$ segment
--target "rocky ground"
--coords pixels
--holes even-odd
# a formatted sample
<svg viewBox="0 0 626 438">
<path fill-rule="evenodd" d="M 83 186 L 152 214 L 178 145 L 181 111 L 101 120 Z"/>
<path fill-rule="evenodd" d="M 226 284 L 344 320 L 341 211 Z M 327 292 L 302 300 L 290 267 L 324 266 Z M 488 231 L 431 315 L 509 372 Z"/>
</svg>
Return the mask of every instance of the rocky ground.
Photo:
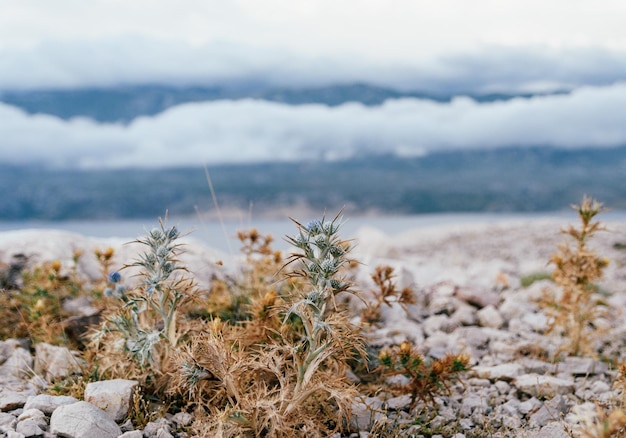
<svg viewBox="0 0 626 438">
<path fill-rule="evenodd" d="M 449 352 L 467 352 L 474 366 L 449 397 L 437 398 L 438 409 L 409 411 L 409 396 L 385 393 L 355 401 L 352 425 L 373 436 L 382 428 L 403 430 L 400 436 L 480 437 L 559 437 L 580 436 L 596 413 L 621 403 L 621 391 L 614 386 L 616 374 L 605 360 L 623 361 L 626 327 L 620 311 L 626 307 L 626 223 L 613 223 L 590 244 L 597 252 L 612 259 L 600 288 L 614 315 L 594 322 L 597 327 L 608 331 L 596 345 L 597 357 L 570 357 L 560 361 L 551 360 L 561 340 L 545 333 L 548 321 L 536 302 L 545 288 L 554 287 L 549 280 L 537 281 L 525 289 L 520 283 L 526 275 L 549 272 L 548 259 L 565 237 L 558 231 L 568 223 L 552 220 L 429 227 L 390 237 L 375 229 L 361 229 L 353 256 L 362 263 L 354 276 L 365 297 L 374 286 L 369 276 L 375 266 L 383 264 L 395 267 L 399 286 L 411 286 L 416 292 L 416 302 L 405 311 L 399 306 L 384 307 L 382 324 L 369 333 L 371 345 L 387 346 L 409 340 L 425 354 L 437 358 Z M 45 394 L 48 382 L 57 375 L 70 372 L 79 359 L 68 349 L 41 344 L 33 347 L 16 338 L 0 342 L 0 437 L 177 437 L 184 426 L 193 420 L 189 414 L 165 417 L 137 431 L 130 422 L 123 423 L 135 382 L 123 380 L 91 383 L 85 392 L 85 401 Z M 56 231 L 20 231 L 0 234 L 0 261 L 6 270 L 18 260 L 26 260 L 26 265 L 48 260 L 71 260 L 73 251 L 114 246 L 118 263 L 131 261 L 137 248 L 114 239 L 98 240 Z M 235 260 L 190 240 L 184 260 L 201 282 L 207 282 L 219 259 L 226 266 L 235 266 Z M 84 276 L 98 279 L 98 264 L 85 258 L 77 267 Z M 359 304 L 354 301 L 353 310 L 357 316 Z M 88 305 L 76 312 L 89 313 Z"/>
</svg>

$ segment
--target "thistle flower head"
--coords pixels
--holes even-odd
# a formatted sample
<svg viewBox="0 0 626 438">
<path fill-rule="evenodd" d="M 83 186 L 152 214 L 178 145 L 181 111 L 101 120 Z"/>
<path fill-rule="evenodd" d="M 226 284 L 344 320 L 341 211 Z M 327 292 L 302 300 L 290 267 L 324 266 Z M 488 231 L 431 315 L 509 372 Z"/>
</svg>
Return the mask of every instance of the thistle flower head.
<svg viewBox="0 0 626 438">
<path fill-rule="evenodd" d="M 115 271 L 113 272 L 111 272 L 108 276 L 108 281 L 111 283 L 115 284 L 121 281 L 121 275 L 119 272 Z"/>
<path fill-rule="evenodd" d="M 322 230 L 322 225 L 320 221 L 318 220 L 312 220 L 307 223 L 306 228 L 306 230 L 310 233 L 308 234 L 314 235 L 320 233 Z"/>
</svg>

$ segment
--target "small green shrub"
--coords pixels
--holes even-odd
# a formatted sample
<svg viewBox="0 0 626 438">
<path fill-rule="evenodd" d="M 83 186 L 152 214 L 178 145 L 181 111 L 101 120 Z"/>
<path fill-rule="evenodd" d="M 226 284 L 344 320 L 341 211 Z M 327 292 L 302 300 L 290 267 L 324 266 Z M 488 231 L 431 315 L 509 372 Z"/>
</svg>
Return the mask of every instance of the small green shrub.
<svg viewBox="0 0 626 438">
<path fill-rule="evenodd" d="M 544 280 L 553 280 L 552 274 L 548 272 L 536 272 L 520 277 L 520 283 L 523 288 L 527 288 L 536 282 Z"/>
<path fill-rule="evenodd" d="M 380 350 L 379 359 L 384 375 L 402 375 L 409 378 L 408 383 L 397 388 L 410 393 L 412 398 L 412 406 L 418 400 L 435 405 L 434 396 L 449 395 L 453 383 L 460 380 L 460 374 L 468 370 L 470 358 L 467 354 L 448 354 L 440 359 L 430 360 L 425 358 L 417 352 L 410 342 L 404 341 L 397 348 Z"/>
</svg>

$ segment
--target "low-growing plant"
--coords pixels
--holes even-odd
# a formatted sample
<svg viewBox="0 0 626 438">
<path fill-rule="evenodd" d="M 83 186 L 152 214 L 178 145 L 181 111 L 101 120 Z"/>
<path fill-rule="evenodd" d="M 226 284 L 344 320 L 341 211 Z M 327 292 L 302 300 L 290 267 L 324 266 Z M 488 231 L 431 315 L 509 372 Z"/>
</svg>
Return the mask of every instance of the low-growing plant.
<svg viewBox="0 0 626 438">
<path fill-rule="evenodd" d="M 546 280 L 552 280 L 552 274 L 548 272 L 537 272 L 525 275 L 520 278 L 520 285 L 524 288 L 528 288 L 533 284 L 539 281 Z"/>
<path fill-rule="evenodd" d="M 250 305 L 250 320 L 235 325 L 218 319 L 211 321 L 209 329 L 194 337 L 179 357 L 179 381 L 189 397 L 207 413 L 199 426 L 203 433 L 215 436 L 312 436 L 325 437 L 346 426 L 348 414 L 357 391 L 346 377 L 347 359 L 362 351 L 362 339 L 335 300 L 337 294 L 350 291 L 350 285 L 341 274 L 342 268 L 348 261 L 349 244 L 338 237 L 340 218 L 314 221 L 305 226 L 298 223 L 298 235 L 288 239 L 300 252 L 291 256 L 284 268 L 287 278 L 296 280 L 277 290 L 275 280 L 258 285 Z M 269 335 L 250 341 L 247 337 L 250 328 L 258 325 L 270 317 Z"/>
<path fill-rule="evenodd" d="M 402 375 L 409 379 L 407 383 L 398 385 L 397 389 L 411 393 L 413 407 L 418 399 L 429 404 L 435 404 L 434 396 L 449 395 L 451 390 L 451 385 L 460 380 L 461 374 L 469 369 L 470 356 L 466 354 L 449 354 L 439 359 L 426 359 L 406 340 L 398 346 L 391 349 L 382 349 L 379 355 L 379 359 L 383 373 L 387 375 Z"/>
<path fill-rule="evenodd" d="M 222 279 L 215 280 L 208 297 L 207 309 L 211 315 L 218 316 L 221 320 L 233 322 L 233 323 L 252 319 L 253 303 L 259 303 L 258 299 L 268 293 L 267 286 L 272 283 L 280 283 L 276 276 L 283 260 L 281 251 L 275 251 L 271 246 L 273 239 L 271 235 L 261 235 L 255 228 L 247 231 L 238 231 L 237 236 L 241 244 L 241 251 L 245 257 L 241 279 L 229 281 Z"/>
<path fill-rule="evenodd" d="M 384 266 L 377 266 L 371 277 L 377 287 L 373 292 L 375 301 L 372 303 L 368 303 L 362 312 L 362 321 L 369 324 L 375 324 L 379 322 L 381 317 L 381 308 L 383 304 L 389 307 L 394 303 L 399 303 L 406 311 L 407 305 L 415 303 L 414 291 L 410 288 L 406 287 L 399 291 L 394 280 L 395 276 L 393 267 L 386 265 Z"/>
<path fill-rule="evenodd" d="M 17 317 L 13 328 L 15 332 L 13 336 L 22 336 L 30 338 L 34 342 L 46 342 L 54 344 L 66 344 L 70 342 L 64 332 L 63 320 L 71 315 L 64 309 L 63 304 L 67 299 L 76 297 L 83 292 L 83 284 L 78 278 L 75 269 L 71 267 L 65 272 L 61 262 L 57 260 L 50 262 L 45 262 L 29 270 L 22 271 L 22 286 L 19 293 L 8 292 L 12 297 L 12 304 Z M 78 261 L 79 255 L 75 255 L 74 264 Z"/>
<path fill-rule="evenodd" d="M 110 286 L 104 291 L 115 298 L 118 304 L 107 312 L 102 327 L 92 335 L 91 350 L 100 353 L 101 360 L 100 365 L 104 371 L 114 376 L 139 378 L 143 384 L 164 385 L 155 383 L 161 379 L 167 379 L 171 366 L 171 354 L 181 339 L 186 333 L 186 329 L 181 327 L 179 313 L 185 304 L 195 297 L 196 287 L 193 280 L 184 275 L 185 268 L 178 263 L 181 250 L 178 240 L 181 234 L 175 226 L 168 227 L 160 220 L 160 227 L 152 229 L 145 238 L 136 241 L 144 246 L 145 252 L 133 264 L 126 266 L 139 268 L 139 283 L 130 289 L 120 285 L 121 274 L 112 271 L 108 276 Z"/>
<path fill-rule="evenodd" d="M 593 354 L 593 343 L 598 334 L 593 324 L 604 312 L 601 301 L 597 296 L 597 282 L 602 279 L 604 270 L 610 261 L 606 258 L 600 256 L 588 246 L 588 241 L 599 231 L 605 230 L 600 222 L 594 221 L 595 217 L 604 210 L 602 204 L 591 198 L 585 196 L 580 205 L 572 206 L 577 211 L 580 221 L 580 227 L 570 226 L 562 232 L 575 241 L 573 245 L 566 243 L 562 244 L 549 260 L 555 267 L 552 274 L 554 282 L 560 289 L 560 294 L 547 289 L 540 303 L 545 309 L 549 318 L 548 332 L 558 331 L 567 337 L 567 341 L 558 351 L 573 355 Z"/>
</svg>

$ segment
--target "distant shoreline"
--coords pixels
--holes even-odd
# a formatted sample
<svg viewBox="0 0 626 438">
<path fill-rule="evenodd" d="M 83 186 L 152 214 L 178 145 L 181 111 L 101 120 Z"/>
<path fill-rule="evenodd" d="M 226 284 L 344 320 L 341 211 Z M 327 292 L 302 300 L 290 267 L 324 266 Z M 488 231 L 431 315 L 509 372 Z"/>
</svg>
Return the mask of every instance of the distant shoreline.
<svg viewBox="0 0 626 438">
<path fill-rule="evenodd" d="M 567 223 L 576 221 L 576 213 L 570 209 L 546 213 L 447 213 L 408 215 L 356 215 L 344 214 L 343 237 L 348 238 L 355 238 L 363 228 L 374 229 L 390 236 L 394 236 L 417 229 L 448 227 L 462 227 L 474 224 L 534 222 L 542 220 Z M 179 217 L 173 216 L 168 218 L 168 223 L 177 225 L 182 232 L 214 248 L 229 252 L 237 252 L 239 247 L 236 238 L 237 231 L 245 229 L 255 228 L 263 234 L 271 234 L 275 240 L 275 248 L 284 249 L 288 246 L 283 238 L 296 232 L 296 227 L 288 216 L 303 222 L 317 218 L 321 215 L 307 212 L 296 211 L 281 217 L 264 217 L 254 214 L 250 217 L 225 217 L 223 226 L 217 218 Z M 94 238 L 116 238 L 132 240 L 142 236 L 146 231 L 158 225 L 158 217 L 139 219 L 113 220 L 25 221 L 0 221 L 0 232 L 29 229 L 48 230 L 52 229 L 72 232 Z M 601 216 L 603 223 L 626 222 L 626 211 L 608 211 Z M 327 216 L 333 216 L 338 212 L 327 212 Z"/>
</svg>

